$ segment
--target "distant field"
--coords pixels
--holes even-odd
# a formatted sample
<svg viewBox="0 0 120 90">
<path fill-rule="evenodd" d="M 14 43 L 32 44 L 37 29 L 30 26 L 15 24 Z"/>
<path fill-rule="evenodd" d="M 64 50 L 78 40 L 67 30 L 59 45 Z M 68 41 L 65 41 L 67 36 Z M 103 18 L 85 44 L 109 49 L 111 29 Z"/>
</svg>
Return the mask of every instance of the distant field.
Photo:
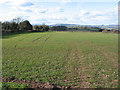
<svg viewBox="0 0 120 90">
<path fill-rule="evenodd" d="M 111 34 L 95 32 L 46 32 L 42 33 L 33 33 L 19 34 L 7 35 L 3 36 L 2 43 L 3 61 L 3 65 L 2 69 L 3 77 L 8 83 L 7 78 L 12 76 L 13 78 L 18 80 L 14 86 L 14 82 L 11 82 L 11 87 L 27 87 L 23 85 L 20 86 L 16 84 L 20 84 L 20 80 L 24 80 L 29 81 L 34 80 L 34 82 L 42 83 L 46 83 L 50 82 L 61 87 L 62 86 L 70 86 L 74 88 L 80 87 L 83 88 L 113 88 L 117 87 L 118 77 L 118 35 L 116 34 Z M 30 87 L 29 85 L 26 86 Z"/>
</svg>

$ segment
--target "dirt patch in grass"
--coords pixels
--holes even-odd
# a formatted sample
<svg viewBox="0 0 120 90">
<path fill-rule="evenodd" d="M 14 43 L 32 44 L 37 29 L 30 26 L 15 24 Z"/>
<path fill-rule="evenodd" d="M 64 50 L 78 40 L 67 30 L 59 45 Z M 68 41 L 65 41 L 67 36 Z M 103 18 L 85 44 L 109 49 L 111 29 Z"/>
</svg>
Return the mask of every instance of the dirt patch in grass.
<svg viewBox="0 0 120 90">
<path fill-rule="evenodd" d="M 21 79 L 23 80 L 16 79 L 16 78 L 12 76 L 10 77 L 4 77 L 2 78 L 2 82 L 9 82 L 21 84 L 25 84 L 29 86 L 29 88 L 45 88 L 58 89 L 66 89 L 73 88 L 70 86 L 59 86 L 54 84 L 50 82 L 46 83 L 41 83 L 37 82 L 33 79 L 30 80 L 32 81 L 28 81 Z"/>
</svg>

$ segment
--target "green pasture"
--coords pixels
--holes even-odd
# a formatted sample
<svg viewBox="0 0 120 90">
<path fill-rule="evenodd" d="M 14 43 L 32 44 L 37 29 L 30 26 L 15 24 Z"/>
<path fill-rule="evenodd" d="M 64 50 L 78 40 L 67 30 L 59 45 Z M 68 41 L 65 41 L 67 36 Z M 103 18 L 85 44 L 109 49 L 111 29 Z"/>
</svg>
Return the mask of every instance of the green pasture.
<svg viewBox="0 0 120 90">
<path fill-rule="evenodd" d="M 118 76 L 118 34 L 107 33 L 95 32 L 41 32 L 43 33 L 37 32 L 39 33 L 30 33 L 16 34 L 4 35 L 2 39 L 2 71 L 3 78 L 6 77 L 13 76 L 17 79 L 22 80 L 27 80 L 29 81 L 34 79 L 37 82 L 44 83 L 51 82 L 54 84 L 61 86 L 71 86 L 75 88 L 79 87 L 84 88 L 117 88 Z"/>
</svg>

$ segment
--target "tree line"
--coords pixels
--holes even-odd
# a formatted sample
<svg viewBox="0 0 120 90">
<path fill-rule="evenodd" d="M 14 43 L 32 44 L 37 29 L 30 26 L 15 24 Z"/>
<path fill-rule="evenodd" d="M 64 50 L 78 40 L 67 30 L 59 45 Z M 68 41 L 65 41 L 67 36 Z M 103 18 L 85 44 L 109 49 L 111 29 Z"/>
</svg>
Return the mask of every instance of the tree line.
<svg viewBox="0 0 120 90">
<path fill-rule="evenodd" d="M 54 26 L 50 28 L 52 31 L 67 31 L 69 29 L 65 26 Z"/>
<path fill-rule="evenodd" d="M 32 30 L 32 26 L 28 20 L 24 20 L 26 21 L 23 21 L 19 23 L 13 21 L 11 22 L 6 21 L 2 23 L 2 32 L 24 32 L 30 30 Z"/>
<path fill-rule="evenodd" d="M 65 26 L 55 26 L 49 27 L 49 26 L 44 24 L 40 25 L 33 25 L 27 20 L 22 20 L 22 19 L 18 17 L 19 18 L 16 18 L 11 21 L 9 21 L 1 22 L 2 26 L 2 31 L 3 33 L 7 33 L 22 32 L 38 32 L 53 31 L 63 31 L 67 30 L 67 27 Z"/>
<path fill-rule="evenodd" d="M 49 30 L 49 26 L 44 24 L 42 25 L 34 25 L 33 27 L 33 31 L 36 32 L 44 32 Z"/>
<path fill-rule="evenodd" d="M 86 31 L 84 30 L 89 31 L 97 31 L 101 30 L 102 31 L 100 28 L 96 27 L 81 26 L 68 27 L 64 26 L 51 26 L 51 27 L 47 25 L 44 24 L 40 25 L 33 25 L 27 20 L 22 20 L 22 19 L 18 17 L 19 18 L 16 18 L 11 21 L 0 22 L 2 23 L 2 32 L 7 33 L 22 32 L 38 32 L 53 31 Z"/>
<path fill-rule="evenodd" d="M 12 32 L 10 33 L 15 32 L 29 32 L 27 31 L 31 32 L 36 31 L 42 31 L 40 32 L 44 31 L 48 31 L 49 30 L 49 26 L 45 25 L 46 24 L 40 25 L 35 25 L 33 26 L 28 20 L 20 21 L 21 22 L 17 21 L 13 20 L 14 21 L 8 21 L 2 22 L 2 32 L 9 33 L 7 32 Z"/>
</svg>

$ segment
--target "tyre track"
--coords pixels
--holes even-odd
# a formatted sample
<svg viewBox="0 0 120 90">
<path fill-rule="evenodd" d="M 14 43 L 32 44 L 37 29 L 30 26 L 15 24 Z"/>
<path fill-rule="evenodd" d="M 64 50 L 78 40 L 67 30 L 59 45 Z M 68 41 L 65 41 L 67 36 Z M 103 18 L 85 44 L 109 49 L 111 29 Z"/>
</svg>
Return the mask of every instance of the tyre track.
<svg viewBox="0 0 120 90">
<path fill-rule="evenodd" d="M 17 40 L 14 45 L 15 49 L 21 40 L 22 41 L 26 38 L 30 37 L 32 35 L 28 35 L 24 37 L 21 39 L 20 37 L 20 40 Z"/>
<path fill-rule="evenodd" d="M 70 72 L 68 76 L 68 74 L 69 73 L 65 72 L 66 74 L 66 78 L 64 79 L 68 79 L 66 81 L 67 84 L 67 81 L 72 82 L 74 82 L 74 84 L 72 84 L 72 87 L 87 88 L 89 87 L 89 84 L 86 80 L 85 82 L 85 78 L 88 77 L 84 75 L 85 66 L 84 68 L 82 65 L 82 55 L 80 50 L 79 52 L 80 49 L 77 43 L 75 42 L 70 42 L 69 47 L 71 49 L 68 49 L 68 52 L 65 58 L 66 58 L 66 61 L 67 65 L 66 63 L 67 67 L 66 70 Z M 73 77 L 74 79 L 75 80 L 72 79 Z M 72 64 L 72 68 L 71 66 Z M 69 84 L 70 86 L 70 83 Z"/>
<path fill-rule="evenodd" d="M 32 42 L 34 42 L 48 35 L 44 35 L 42 36 L 41 36 L 33 40 Z"/>
<path fill-rule="evenodd" d="M 79 72 L 77 72 L 80 77 L 79 79 L 81 79 L 79 81 L 81 82 L 78 82 L 78 85 L 80 85 L 80 88 L 89 88 L 89 82 L 85 81 L 87 76 L 87 75 L 84 74 L 86 67 L 82 66 L 83 65 L 82 62 L 82 56 L 83 56 L 81 52 L 80 50 L 79 52 L 79 47 L 80 46 L 76 45 L 76 57 L 79 59 L 77 60 L 80 66 L 79 67 L 78 69 L 77 67 L 77 71 Z"/>
<path fill-rule="evenodd" d="M 45 42 L 53 35 L 49 35 L 45 40 L 44 42 Z"/>
<path fill-rule="evenodd" d="M 40 49 L 42 50 L 45 46 L 46 43 L 50 38 L 53 34 L 51 34 L 47 37 L 46 38 L 43 43 L 43 44 Z M 39 52 L 42 53 L 42 52 L 43 51 Z M 47 36 L 47 35 L 46 34 L 46 36 Z"/>
<path fill-rule="evenodd" d="M 19 40 L 20 41 L 22 41 L 26 38 L 30 37 L 31 35 L 32 34 L 28 35 Z"/>
</svg>

